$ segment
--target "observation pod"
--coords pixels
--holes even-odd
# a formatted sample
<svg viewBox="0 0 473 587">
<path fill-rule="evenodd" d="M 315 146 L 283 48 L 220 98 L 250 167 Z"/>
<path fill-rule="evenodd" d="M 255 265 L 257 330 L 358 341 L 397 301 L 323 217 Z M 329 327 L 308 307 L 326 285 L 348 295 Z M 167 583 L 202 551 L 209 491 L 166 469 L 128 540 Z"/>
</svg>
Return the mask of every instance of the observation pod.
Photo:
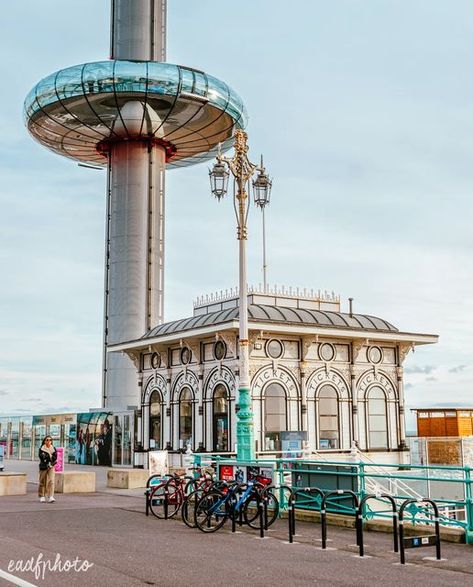
<svg viewBox="0 0 473 587">
<path fill-rule="evenodd" d="M 66 68 L 46 77 L 31 90 L 25 101 L 24 111 L 27 128 L 34 138 L 52 151 L 86 164 L 107 166 L 108 154 L 114 143 L 125 141 L 145 141 L 164 147 L 167 166 L 171 168 L 192 165 L 214 158 L 220 142 L 224 151 L 231 147 L 234 130 L 246 127 L 247 115 L 242 100 L 227 84 L 201 71 L 161 62 L 113 60 L 90 63 Z"/>
<path fill-rule="evenodd" d="M 114 50 L 112 54 L 128 53 L 126 59 L 95 62 L 66 68 L 43 79 L 29 92 L 24 105 L 25 123 L 31 135 L 50 150 L 84 164 L 108 167 L 104 318 L 103 407 L 113 410 L 126 410 L 140 403 L 135 367 L 127 357 L 117 353 L 106 353 L 109 345 L 138 338 L 163 321 L 164 305 L 165 168 L 190 166 L 214 158 L 220 144 L 223 152 L 232 146 L 234 131 L 246 127 L 247 115 L 241 99 L 227 84 L 201 71 L 162 62 L 135 59 L 134 44 L 128 40 L 130 21 L 119 16 L 113 38 L 116 45 L 123 36 L 123 51 Z M 113 4 L 115 13 L 125 15 L 125 9 L 140 15 L 142 22 L 135 40 L 139 47 L 149 19 L 143 5 L 122 0 Z M 157 51 L 156 59 L 163 55 L 164 39 L 160 45 L 148 38 L 147 43 Z M 154 1 L 147 5 L 150 11 L 155 5 Z M 160 29 L 159 21 L 155 21 L 156 30 Z"/>
</svg>

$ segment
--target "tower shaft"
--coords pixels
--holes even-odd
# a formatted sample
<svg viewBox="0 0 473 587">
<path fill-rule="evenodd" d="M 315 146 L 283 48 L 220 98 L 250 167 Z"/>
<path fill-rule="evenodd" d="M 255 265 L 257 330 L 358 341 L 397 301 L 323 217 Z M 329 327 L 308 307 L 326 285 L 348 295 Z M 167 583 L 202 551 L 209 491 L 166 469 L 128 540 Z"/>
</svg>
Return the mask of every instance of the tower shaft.
<svg viewBox="0 0 473 587">
<path fill-rule="evenodd" d="M 139 338 L 153 326 L 163 322 L 164 250 L 164 186 L 165 150 L 157 146 L 149 149 L 146 143 L 138 141 L 124 141 L 113 146 L 110 155 L 109 198 L 107 221 L 105 302 L 104 403 L 109 408 L 118 410 L 137 403 L 137 388 L 136 369 L 128 357 L 115 353 L 106 353 L 108 345 Z"/>
<path fill-rule="evenodd" d="M 122 113 L 122 120 L 127 129 L 122 141 L 115 142 L 110 148 L 105 281 L 103 395 L 103 406 L 113 410 L 121 410 L 140 405 L 135 367 L 127 357 L 118 353 L 107 353 L 108 345 L 139 338 L 152 327 L 163 322 L 164 290 L 164 212 L 165 152 L 163 148 L 143 137 L 130 141 L 130 122 Z M 159 61 L 165 60 L 166 0 L 112 0 L 111 51 L 113 59 Z"/>
<path fill-rule="evenodd" d="M 122 60 L 166 61 L 166 0 L 112 0 L 111 5 L 112 12 L 111 19 L 111 58 Z"/>
</svg>

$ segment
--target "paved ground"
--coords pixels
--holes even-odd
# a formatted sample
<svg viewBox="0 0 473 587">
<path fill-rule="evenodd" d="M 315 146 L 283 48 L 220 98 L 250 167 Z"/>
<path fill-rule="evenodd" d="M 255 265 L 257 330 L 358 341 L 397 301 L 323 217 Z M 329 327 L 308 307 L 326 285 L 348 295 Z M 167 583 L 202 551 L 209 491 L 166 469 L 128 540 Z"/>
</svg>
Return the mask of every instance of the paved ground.
<svg viewBox="0 0 473 587">
<path fill-rule="evenodd" d="M 353 530 L 329 527 L 329 549 L 323 552 L 320 547 L 320 528 L 319 524 L 299 523 L 294 545 L 287 544 L 287 521 L 278 521 L 262 541 L 255 531 L 243 528 L 233 536 L 229 527 L 209 536 L 188 528 L 178 520 L 161 521 L 144 515 L 143 490 L 120 490 L 106 488 L 106 469 L 69 465 L 66 469 L 95 470 L 97 479 L 97 494 L 59 495 L 55 504 L 40 504 L 36 497 L 37 464 L 26 461 L 7 461 L 9 469 L 28 473 L 28 496 L 0 497 L 0 585 L 24 584 L 22 580 L 34 585 L 60 586 L 64 585 L 107 586 L 163 585 L 169 582 L 175 585 L 220 585 L 227 582 L 236 585 L 268 586 L 275 584 L 336 586 L 361 585 L 377 585 L 402 587 L 432 585 L 438 586 L 473 585 L 473 546 L 442 544 L 442 554 L 445 560 L 436 562 L 427 558 L 434 555 L 434 548 L 407 551 L 409 565 L 400 566 L 398 556 L 391 552 L 391 536 L 377 533 L 366 533 L 365 538 L 367 558 L 361 560 L 357 555 Z M 50 570 L 59 555 L 61 564 L 79 559 L 72 570 L 60 572 Z M 19 565 L 30 560 L 34 571 L 21 571 Z"/>
<path fill-rule="evenodd" d="M 443 555 L 447 560 L 436 562 L 423 558 L 434 554 L 432 549 L 421 549 L 408 552 L 409 565 L 399 566 L 398 556 L 389 551 L 391 544 L 390 535 L 367 533 L 365 540 L 367 557 L 361 560 L 356 554 L 353 530 L 329 527 L 330 550 L 320 550 L 320 528 L 318 524 L 298 523 L 296 544 L 287 544 L 287 524 L 284 520 L 278 521 L 265 539 L 258 538 L 255 532 L 247 529 L 232 535 L 229 526 L 215 534 L 208 535 L 188 528 L 178 520 L 161 521 L 144 515 L 144 498 L 131 492 L 127 495 L 100 491 L 94 494 L 58 495 L 56 504 L 40 504 L 36 497 L 36 486 L 29 484 L 28 496 L 0 497 L 0 568 L 3 573 L 10 567 L 13 577 L 0 579 L 0 585 L 20 584 L 15 576 L 33 585 L 62 586 L 106 586 L 181 585 L 210 586 L 222 584 L 264 586 L 284 584 L 297 586 L 314 585 L 326 586 L 377 585 L 402 587 L 431 585 L 448 587 L 473 585 L 473 548 L 465 545 L 443 544 Z M 81 559 L 75 566 L 84 568 L 84 560 L 94 564 L 87 571 L 51 572 L 43 563 L 53 566 L 58 554 L 63 562 Z M 32 559 L 38 574 L 16 570 L 14 566 Z M 44 580 L 41 574 L 45 567 Z"/>
</svg>

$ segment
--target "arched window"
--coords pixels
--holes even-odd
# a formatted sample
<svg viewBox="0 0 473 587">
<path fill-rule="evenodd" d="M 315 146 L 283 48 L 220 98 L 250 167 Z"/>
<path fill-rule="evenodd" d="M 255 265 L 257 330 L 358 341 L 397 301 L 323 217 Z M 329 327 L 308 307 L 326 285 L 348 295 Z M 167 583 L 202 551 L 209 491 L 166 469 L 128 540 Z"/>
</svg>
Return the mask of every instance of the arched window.
<svg viewBox="0 0 473 587">
<path fill-rule="evenodd" d="M 381 388 L 376 386 L 369 390 L 367 407 L 368 415 L 368 449 L 388 448 L 387 410 L 385 393 Z"/>
<path fill-rule="evenodd" d="M 339 413 L 338 395 L 335 389 L 329 385 L 324 385 L 320 390 L 318 396 L 318 416 L 319 438 L 319 449 L 336 449 L 340 448 Z"/>
<path fill-rule="evenodd" d="M 161 433 L 162 411 L 162 400 L 160 392 L 158 390 L 154 390 L 151 394 L 149 402 L 149 430 L 150 448 L 161 449 Z"/>
<path fill-rule="evenodd" d="M 181 390 L 179 402 L 179 438 L 182 442 L 184 448 L 192 439 L 192 391 L 186 387 Z"/>
<path fill-rule="evenodd" d="M 229 449 L 228 444 L 228 433 L 229 429 L 228 410 L 228 395 L 226 387 L 220 383 L 215 389 L 213 395 L 213 451 L 226 451 Z"/>
<path fill-rule="evenodd" d="M 281 432 L 287 431 L 287 416 L 286 393 L 284 388 L 279 383 L 272 383 L 265 389 L 264 400 L 264 420 L 263 424 L 264 436 L 264 444 L 265 450 L 273 450 L 282 451 L 281 440 Z"/>
</svg>

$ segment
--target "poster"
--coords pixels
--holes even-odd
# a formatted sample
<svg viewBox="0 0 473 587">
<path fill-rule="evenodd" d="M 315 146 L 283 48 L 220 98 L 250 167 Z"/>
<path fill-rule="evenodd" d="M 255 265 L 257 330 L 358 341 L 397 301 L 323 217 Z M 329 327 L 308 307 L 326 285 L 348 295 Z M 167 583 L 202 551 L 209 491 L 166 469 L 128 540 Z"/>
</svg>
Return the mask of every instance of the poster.
<svg viewBox="0 0 473 587">
<path fill-rule="evenodd" d="M 55 465 L 54 468 L 55 472 L 60 473 L 64 472 L 64 448 L 62 447 L 56 447 L 57 460 Z"/>
<path fill-rule="evenodd" d="M 2 442 L 0 442 L 0 471 L 3 471 L 4 465 L 4 454 L 6 443 Z"/>
<path fill-rule="evenodd" d="M 219 479 L 223 481 L 233 481 L 234 479 L 234 469 L 233 465 L 222 465 L 221 464 L 220 469 Z"/>
<path fill-rule="evenodd" d="M 164 450 L 158 451 L 151 451 L 148 453 L 149 459 L 149 476 L 158 475 L 163 476 L 168 474 L 168 452 Z"/>
<path fill-rule="evenodd" d="M 303 455 L 303 445 L 307 438 L 307 431 L 282 431 L 281 434 L 281 444 L 283 453 L 282 456 L 284 458 L 301 458 Z"/>
<path fill-rule="evenodd" d="M 89 412 L 77 414 L 76 460 L 77 464 L 92 465 L 111 466 L 112 454 L 112 414 L 105 412 Z"/>
<path fill-rule="evenodd" d="M 263 465 L 265 466 L 241 464 L 240 463 L 236 465 L 219 465 L 219 470 L 218 479 L 224 481 L 235 481 L 239 483 L 256 482 L 260 483 L 266 486 L 273 483 L 274 475 L 274 465 Z"/>
</svg>

